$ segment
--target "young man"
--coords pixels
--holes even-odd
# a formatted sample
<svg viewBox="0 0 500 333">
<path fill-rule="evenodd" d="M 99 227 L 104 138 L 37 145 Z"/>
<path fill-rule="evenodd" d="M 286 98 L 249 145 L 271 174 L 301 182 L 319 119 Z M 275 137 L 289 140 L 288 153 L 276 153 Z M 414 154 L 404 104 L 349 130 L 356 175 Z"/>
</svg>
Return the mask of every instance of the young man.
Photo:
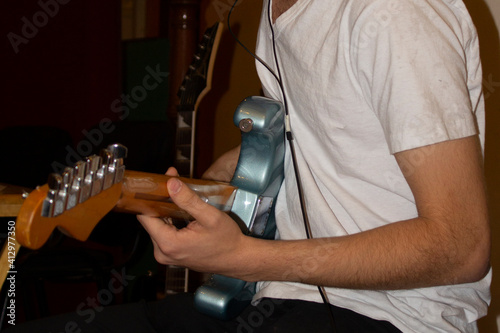
<svg viewBox="0 0 500 333">
<path fill-rule="evenodd" d="M 290 153 L 286 153 L 285 179 L 276 207 L 279 240 L 269 241 L 246 237 L 227 216 L 203 203 L 175 179 L 168 183 L 174 201 L 197 219 L 187 230 L 178 231 L 158 220 L 141 217 L 141 221 L 156 243 L 156 258 L 164 264 L 182 264 L 197 270 L 216 272 L 249 281 L 263 281 L 255 298 L 296 299 L 317 303 L 322 301 L 315 285 L 325 286 L 330 303 L 374 319 L 387 321 L 404 332 L 476 332 L 475 320 L 485 314 L 489 300 L 489 229 L 482 171 L 481 146 L 484 142 L 484 109 L 481 88 L 482 79 L 477 36 L 464 4 L 455 0 L 379 0 L 359 1 L 294 0 L 272 2 L 270 14 L 265 3 L 259 32 L 257 54 L 276 72 L 281 72 L 284 94 L 275 78 L 261 64 L 257 66 L 266 95 L 277 100 L 287 99 L 293 135 L 313 240 L 306 240 Z M 220 167 L 237 155 L 233 153 L 216 164 Z"/>
<path fill-rule="evenodd" d="M 461 0 L 275 0 L 269 5 L 265 0 L 256 53 L 276 72 L 280 72 L 284 91 L 270 72 L 258 63 L 258 69 L 266 96 L 287 102 L 299 170 L 313 239 L 306 239 L 290 150 L 285 155 L 285 179 L 276 202 L 277 240 L 264 240 L 245 236 L 229 216 L 203 202 L 186 186 L 176 179 L 167 182 L 173 201 L 196 219 L 181 231 L 159 219 L 140 216 L 140 220 L 153 239 L 156 259 L 161 263 L 186 266 L 196 270 L 217 273 L 249 281 L 261 281 L 252 306 L 231 322 L 220 322 L 204 316 L 191 309 L 191 298 L 182 295 L 154 304 L 105 309 L 88 323 L 77 316 L 58 321 L 73 324 L 84 332 L 117 331 L 168 332 L 202 331 L 223 332 L 334 332 L 369 332 L 477 332 L 475 321 L 487 312 L 491 276 L 489 264 L 490 238 L 482 170 L 482 148 L 484 144 L 484 111 L 477 34 Z M 220 159 L 206 174 L 229 180 L 238 154 L 237 148 Z M 323 286 L 333 315 L 333 325 L 316 286 Z"/>
</svg>

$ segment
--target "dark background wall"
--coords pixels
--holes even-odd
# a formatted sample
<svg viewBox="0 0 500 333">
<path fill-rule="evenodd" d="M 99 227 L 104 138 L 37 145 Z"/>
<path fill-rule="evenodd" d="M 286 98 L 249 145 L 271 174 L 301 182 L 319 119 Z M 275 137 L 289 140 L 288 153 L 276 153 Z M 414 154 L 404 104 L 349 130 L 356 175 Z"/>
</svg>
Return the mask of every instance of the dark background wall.
<svg viewBox="0 0 500 333">
<path fill-rule="evenodd" d="M 65 1 L 60 0 L 64 5 L 56 1 L 8 0 L 1 3 L 0 35 L 2 36 L 0 73 L 1 91 L 1 111 L 0 126 L 25 125 L 48 125 L 63 128 L 69 131 L 75 141 L 82 138 L 82 130 L 90 128 L 104 118 L 115 119 L 116 115 L 111 112 L 111 102 L 120 96 L 121 82 L 120 44 L 121 40 L 120 15 L 120 1 L 77 0 Z"/>
</svg>

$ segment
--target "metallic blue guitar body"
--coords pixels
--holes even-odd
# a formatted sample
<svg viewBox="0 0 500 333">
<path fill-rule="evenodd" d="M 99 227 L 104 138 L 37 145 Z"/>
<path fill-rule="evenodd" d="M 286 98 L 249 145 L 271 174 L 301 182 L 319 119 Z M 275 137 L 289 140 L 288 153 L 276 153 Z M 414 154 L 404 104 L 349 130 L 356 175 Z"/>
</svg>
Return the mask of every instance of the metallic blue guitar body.
<svg viewBox="0 0 500 333">
<path fill-rule="evenodd" d="M 238 188 L 230 214 L 242 227 L 246 233 L 254 237 L 274 239 L 276 227 L 274 217 L 274 203 L 283 179 L 284 139 L 284 114 L 282 104 L 278 102 L 267 98 L 254 96 L 246 99 L 239 105 L 234 114 L 234 124 L 240 128 L 242 135 L 241 150 L 237 167 L 231 183 Z M 201 312 L 216 318 L 226 320 L 237 316 L 250 302 L 255 292 L 255 284 L 219 275 L 213 275 L 208 282 L 199 288 L 195 294 L 195 306 Z"/>
</svg>

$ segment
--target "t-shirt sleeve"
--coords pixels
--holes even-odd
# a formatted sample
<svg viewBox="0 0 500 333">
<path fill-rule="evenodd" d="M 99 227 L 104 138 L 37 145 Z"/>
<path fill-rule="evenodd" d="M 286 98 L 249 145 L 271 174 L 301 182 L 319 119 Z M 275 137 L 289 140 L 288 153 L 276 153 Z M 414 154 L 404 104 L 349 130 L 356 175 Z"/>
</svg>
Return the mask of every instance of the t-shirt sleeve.
<svg viewBox="0 0 500 333">
<path fill-rule="evenodd" d="M 466 50 L 470 31 L 464 31 L 464 25 L 456 13 L 442 2 L 437 1 L 415 0 L 400 0 L 388 8 L 387 1 L 375 1 L 361 11 L 353 22 L 353 30 L 350 53 L 353 60 L 352 65 L 364 97 L 373 109 L 381 124 L 391 153 L 473 135 L 477 133 L 473 112 L 473 107 L 469 93 Z"/>
</svg>

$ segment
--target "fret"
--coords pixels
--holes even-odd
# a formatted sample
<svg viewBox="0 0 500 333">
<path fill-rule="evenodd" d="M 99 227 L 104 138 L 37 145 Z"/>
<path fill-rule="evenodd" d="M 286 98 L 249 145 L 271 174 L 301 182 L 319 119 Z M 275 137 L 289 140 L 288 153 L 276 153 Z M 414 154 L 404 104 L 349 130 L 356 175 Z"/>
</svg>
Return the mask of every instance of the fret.
<svg viewBox="0 0 500 333">
<path fill-rule="evenodd" d="M 181 145 L 177 147 L 176 152 L 176 160 L 191 160 L 191 158 L 190 158 L 192 146 L 189 144 L 187 145 Z"/>
<path fill-rule="evenodd" d="M 169 288 L 166 288 L 166 294 L 173 294 L 183 292 L 187 290 L 188 286 L 187 284 L 188 280 L 188 274 L 186 269 L 182 267 L 172 265 L 168 265 L 166 268 L 166 279 L 169 283 Z"/>
<path fill-rule="evenodd" d="M 177 133 L 176 134 L 176 146 L 189 145 L 191 145 L 192 141 L 192 133 L 190 129 L 178 129 Z"/>
<path fill-rule="evenodd" d="M 178 120 L 177 127 L 180 128 L 190 128 L 190 130 L 193 126 L 193 122 L 194 112 L 192 109 L 188 111 L 179 111 L 178 114 Z"/>
<path fill-rule="evenodd" d="M 191 101 L 183 101 L 182 104 L 178 105 L 177 107 L 177 111 L 180 112 L 193 112 L 193 111 L 195 108 L 195 101 L 189 100 Z"/>
<path fill-rule="evenodd" d="M 191 164 L 190 160 L 177 160 L 176 163 L 176 168 L 178 172 L 181 177 L 188 177 L 188 176 L 190 172 Z"/>
</svg>

